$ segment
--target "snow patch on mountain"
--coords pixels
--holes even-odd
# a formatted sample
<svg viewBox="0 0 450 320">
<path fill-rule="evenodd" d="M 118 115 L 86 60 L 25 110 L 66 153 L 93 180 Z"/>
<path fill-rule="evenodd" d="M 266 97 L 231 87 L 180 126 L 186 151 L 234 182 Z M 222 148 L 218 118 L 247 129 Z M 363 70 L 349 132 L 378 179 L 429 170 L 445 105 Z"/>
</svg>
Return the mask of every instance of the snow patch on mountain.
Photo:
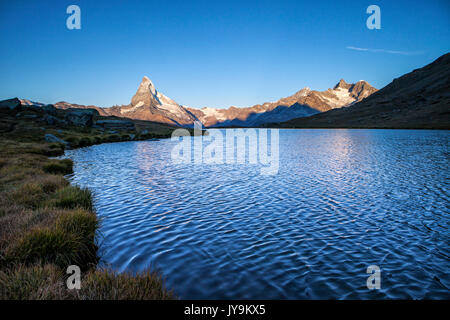
<svg viewBox="0 0 450 320">
<path fill-rule="evenodd" d="M 213 117 L 220 121 L 227 120 L 227 119 L 220 110 L 220 109 L 211 108 L 209 107 L 205 107 L 201 109 L 199 109 L 203 112 L 203 116 L 204 118 L 209 117 Z"/>
<path fill-rule="evenodd" d="M 335 108 L 339 108 L 350 104 L 354 102 L 355 100 L 350 94 L 349 90 L 340 87 L 331 91 L 331 92 L 334 96 L 335 97 L 330 97 L 324 96 L 323 98 L 327 100 L 329 104 L 333 109 Z"/>
<path fill-rule="evenodd" d="M 139 110 L 139 108 L 144 106 L 144 102 L 143 101 L 139 101 L 136 105 L 129 109 L 123 109 L 123 107 L 120 111 L 121 114 L 132 112 L 136 111 L 138 108 Z"/>
</svg>

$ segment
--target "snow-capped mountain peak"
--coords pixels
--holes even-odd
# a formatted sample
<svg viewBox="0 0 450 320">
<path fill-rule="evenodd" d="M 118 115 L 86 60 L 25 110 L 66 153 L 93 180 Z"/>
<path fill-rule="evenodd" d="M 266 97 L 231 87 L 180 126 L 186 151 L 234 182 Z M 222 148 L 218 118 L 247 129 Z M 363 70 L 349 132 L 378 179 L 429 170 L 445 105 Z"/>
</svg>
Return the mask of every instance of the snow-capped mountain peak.
<svg viewBox="0 0 450 320">
<path fill-rule="evenodd" d="M 334 87 L 324 91 L 316 91 L 306 87 L 289 96 L 274 102 L 267 102 L 250 107 L 240 108 L 232 106 L 227 109 L 219 109 L 207 107 L 199 109 L 181 105 L 157 90 L 155 86 L 148 76 L 144 76 L 141 81 L 135 94 L 132 98 L 130 104 L 108 108 L 101 108 L 93 106 L 89 106 L 98 110 L 101 115 L 115 116 L 166 123 L 183 126 L 193 126 L 195 121 L 201 121 L 205 127 L 220 126 L 257 126 L 269 123 L 287 121 L 291 119 L 308 116 L 333 109 L 348 106 L 360 101 L 376 91 L 370 84 L 363 80 L 353 84 L 341 79 Z M 89 107 L 60 102 L 54 105 L 61 108 L 85 108 Z M 37 104 L 23 100 L 23 104 Z"/>
<path fill-rule="evenodd" d="M 171 120 L 166 122 L 171 122 L 180 125 L 185 125 L 193 123 L 196 119 L 188 112 L 187 113 L 186 108 L 180 105 L 172 99 L 166 96 L 162 93 L 158 91 L 149 77 L 144 76 L 134 96 L 132 97 L 131 104 L 120 108 L 120 113 L 125 116 L 138 119 L 147 120 L 163 117 Z"/>
</svg>

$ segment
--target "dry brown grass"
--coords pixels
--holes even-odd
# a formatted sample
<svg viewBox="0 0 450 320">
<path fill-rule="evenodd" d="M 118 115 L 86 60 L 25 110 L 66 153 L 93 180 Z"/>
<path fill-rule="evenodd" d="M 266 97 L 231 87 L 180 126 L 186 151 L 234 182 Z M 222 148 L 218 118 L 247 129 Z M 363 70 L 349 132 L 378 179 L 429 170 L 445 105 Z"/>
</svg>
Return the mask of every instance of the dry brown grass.
<svg viewBox="0 0 450 320">
<path fill-rule="evenodd" d="M 150 271 L 146 271 L 136 274 L 125 273 L 119 274 L 109 270 L 92 270 L 85 274 L 81 279 L 81 288 L 71 290 L 66 287 L 67 276 L 60 269 L 50 264 L 30 266 L 16 265 L 14 269 L 10 269 L 5 271 L 0 271 L 0 299 L 29 300 L 152 300 L 175 299 L 174 294 L 166 289 L 159 275 Z"/>
</svg>

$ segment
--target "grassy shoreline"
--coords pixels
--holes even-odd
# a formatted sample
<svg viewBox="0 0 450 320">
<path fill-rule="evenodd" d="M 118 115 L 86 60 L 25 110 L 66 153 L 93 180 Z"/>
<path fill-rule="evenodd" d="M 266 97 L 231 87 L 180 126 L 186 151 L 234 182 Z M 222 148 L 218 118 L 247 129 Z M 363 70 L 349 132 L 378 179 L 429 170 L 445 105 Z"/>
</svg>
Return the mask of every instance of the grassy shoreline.
<svg viewBox="0 0 450 320">
<path fill-rule="evenodd" d="M 165 288 L 161 275 L 149 270 L 135 275 L 128 273 L 119 274 L 111 270 L 97 270 L 98 256 L 95 235 L 99 225 L 99 221 L 93 209 L 90 191 L 69 184 L 64 175 L 73 172 L 71 159 L 50 159 L 49 157 L 64 155 L 65 144 L 46 142 L 44 137 L 48 132 L 69 142 L 72 149 L 100 143 L 170 137 L 172 128 L 166 126 L 154 127 L 142 135 L 138 131 L 109 134 L 93 128 L 61 127 L 49 126 L 30 119 L 18 119 L 12 115 L 2 115 L 2 127 L 0 138 L 0 299 L 175 299 L 174 293 Z M 67 277 L 66 270 L 69 265 L 78 265 L 81 269 L 81 289 L 68 290 L 66 283 Z"/>
</svg>

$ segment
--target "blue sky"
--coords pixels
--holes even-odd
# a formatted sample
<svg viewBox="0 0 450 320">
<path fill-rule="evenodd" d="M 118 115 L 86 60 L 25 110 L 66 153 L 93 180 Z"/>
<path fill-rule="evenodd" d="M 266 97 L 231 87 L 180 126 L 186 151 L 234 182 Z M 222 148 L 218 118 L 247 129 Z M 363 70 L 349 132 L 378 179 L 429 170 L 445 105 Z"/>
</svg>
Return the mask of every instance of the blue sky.
<svg viewBox="0 0 450 320">
<path fill-rule="evenodd" d="M 344 78 L 348 83 L 363 79 L 380 89 L 394 78 L 427 64 L 450 50 L 450 2 L 445 0 L 409 1 L 207 1 L 92 1 L 0 0 L 0 69 L 0 99 L 18 97 L 49 103 L 63 101 L 107 107 L 117 104 L 128 104 L 144 75 L 148 76 L 159 90 L 179 103 L 195 107 L 210 107 L 249 106 L 287 96 L 307 86 L 317 90 L 325 90 Z M 81 30 L 67 30 L 66 25 L 66 7 L 76 3 L 81 9 Z M 376 3 L 381 9 L 381 30 L 369 30 L 366 26 L 366 7 Z"/>
</svg>

